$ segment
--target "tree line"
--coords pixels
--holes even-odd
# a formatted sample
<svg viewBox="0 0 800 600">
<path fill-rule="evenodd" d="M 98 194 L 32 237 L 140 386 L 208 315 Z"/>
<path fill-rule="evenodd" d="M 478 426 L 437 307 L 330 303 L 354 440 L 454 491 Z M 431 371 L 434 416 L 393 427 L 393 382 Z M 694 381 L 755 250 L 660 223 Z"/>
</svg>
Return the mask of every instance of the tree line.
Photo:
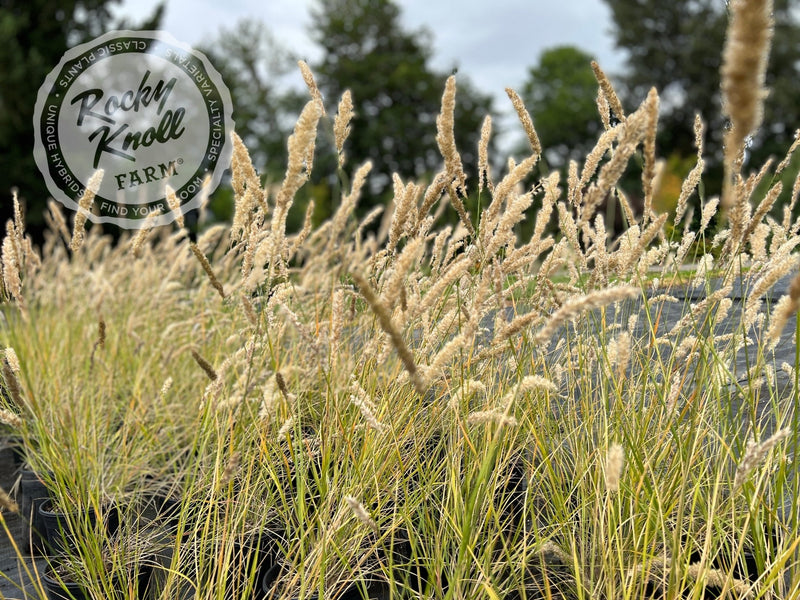
<svg viewBox="0 0 800 600">
<path fill-rule="evenodd" d="M 432 68 L 431 32 L 404 28 L 399 5 L 393 0 L 318 0 L 311 10 L 311 37 L 320 50 L 320 58 L 309 63 L 331 110 L 345 89 L 351 89 L 355 113 L 346 151 L 351 168 L 371 159 L 374 173 L 362 204 L 363 211 L 391 199 L 390 173 L 397 172 L 405 179 L 429 177 L 440 168 L 435 122 L 448 73 Z M 610 74 L 626 108 L 634 109 L 654 85 L 662 96 L 658 154 L 668 159 L 664 186 L 668 196 L 670 176 L 681 178 L 695 153 L 693 125 L 696 112 L 707 122 L 706 159 L 708 166 L 702 194 L 715 195 L 720 190 L 723 121 L 720 108 L 719 69 L 727 19 L 726 3 L 719 0 L 603 0 L 611 11 L 615 44 L 626 53 L 623 71 Z M 113 29 L 157 29 L 163 15 L 163 5 L 137 24 L 113 19 L 111 7 L 120 0 L 0 0 L 0 27 L 5 43 L 0 46 L 0 189 L 0 219 L 10 217 L 11 190 L 16 187 L 25 202 L 27 220 L 35 233 L 41 231 L 48 192 L 33 160 L 33 111 L 38 87 L 67 48 Z M 247 144 L 259 173 L 266 182 L 280 181 L 285 168 L 286 140 L 308 92 L 285 85 L 287 74 L 296 69 L 297 53 L 281 45 L 263 22 L 249 20 L 222 32 L 202 47 L 231 89 L 237 131 Z M 593 56 L 581 48 L 564 46 L 547 49 L 529 69 L 518 89 L 530 112 L 545 151 L 542 169 L 565 169 L 571 159 L 579 161 L 592 146 L 602 127 L 595 104 L 597 84 L 590 65 Z M 765 127 L 749 144 L 748 161 L 755 165 L 786 152 L 800 123 L 800 60 L 798 0 L 775 0 L 775 32 L 767 79 L 771 93 L 765 105 Z M 492 96 L 475 88 L 465 76 L 458 76 L 456 140 L 468 173 L 476 173 L 478 136 L 484 115 L 496 113 Z M 317 221 L 334 211 L 337 188 L 347 184 L 345 170 L 337 170 L 333 142 L 323 136 L 318 143 L 315 173 L 323 173 L 306 186 L 296 208 L 300 219 L 305 211 L 304 204 L 314 198 Z M 232 191 L 223 187 L 212 198 L 211 211 L 220 220 L 230 217 Z"/>
</svg>

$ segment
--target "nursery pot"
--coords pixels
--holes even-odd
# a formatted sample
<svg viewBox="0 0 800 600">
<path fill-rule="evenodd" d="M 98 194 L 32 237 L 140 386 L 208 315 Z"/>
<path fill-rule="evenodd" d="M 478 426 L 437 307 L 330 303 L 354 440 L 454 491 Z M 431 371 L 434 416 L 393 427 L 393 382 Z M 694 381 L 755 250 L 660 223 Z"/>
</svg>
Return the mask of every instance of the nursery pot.
<svg viewBox="0 0 800 600">
<path fill-rule="evenodd" d="M 91 600 L 91 596 L 84 587 L 74 582 L 71 582 L 62 577 L 60 578 L 54 571 L 53 567 L 48 567 L 44 572 L 41 579 L 44 588 L 50 600 Z"/>
<path fill-rule="evenodd" d="M 22 436 L 11 435 L 4 438 L 4 447 L 7 448 L 10 454 L 11 466 L 15 472 L 22 470 L 26 460 L 26 452 L 24 442 Z"/>
<path fill-rule="evenodd" d="M 166 531 L 173 533 L 177 531 L 180 522 L 182 509 L 182 503 L 181 499 L 172 496 L 159 494 L 153 494 L 145 497 L 140 508 L 141 514 L 145 522 L 155 523 L 162 527 Z"/>
<path fill-rule="evenodd" d="M 229 570 L 231 577 L 228 582 L 226 597 L 231 599 L 258 600 L 268 597 L 272 588 L 280 573 L 278 565 L 278 548 L 277 542 L 281 534 L 268 530 L 248 536 L 240 542 L 234 544 L 234 557 Z M 251 597 L 242 597 L 237 581 L 243 581 L 249 577 L 251 572 L 255 573 Z"/>
<path fill-rule="evenodd" d="M 363 600 L 365 591 L 367 598 L 389 598 L 389 584 L 383 581 L 374 579 L 351 584 L 342 594 L 338 596 L 339 600 Z"/>
<path fill-rule="evenodd" d="M 383 546 L 379 550 L 379 555 L 385 562 L 389 562 L 392 566 L 392 575 L 393 579 L 404 582 L 405 586 L 417 593 L 422 594 L 429 584 L 430 574 L 426 567 L 413 559 L 414 554 L 411 535 L 407 530 L 401 528 L 396 530 Z M 447 585 L 444 579 L 442 584 L 445 590 Z"/>
<path fill-rule="evenodd" d="M 20 509 L 23 523 L 24 545 L 31 554 L 37 554 L 41 555 L 46 553 L 46 530 L 39 511 L 41 504 L 50 499 L 50 493 L 46 485 L 34 471 L 25 470 L 21 471 L 20 489 Z"/>
<path fill-rule="evenodd" d="M 55 508 L 51 499 L 47 499 L 39 505 L 39 514 L 45 529 L 47 549 L 54 556 L 59 556 L 68 553 L 74 552 L 77 548 L 76 532 L 72 530 L 70 523 L 77 524 L 83 519 L 87 519 L 86 524 L 92 527 L 97 519 L 93 510 L 89 509 L 81 516 L 78 512 L 72 513 L 64 513 Z"/>
<path fill-rule="evenodd" d="M 122 516 L 119 507 L 115 504 L 111 504 L 104 507 L 103 521 L 106 534 L 110 537 L 117 533 L 120 527 Z"/>
<path fill-rule="evenodd" d="M 80 584 L 69 580 L 68 576 L 64 575 L 58 576 L 53 569 L 57 569 L 58 562 L 54 566 L 48 566 L 42 575 L 41 581 L 49 600 L 92 600 L 92 596 L 87 589 Z M 138 579 L 137 597 L 141 600 L 145 600 L 152 570 L 149 566 L 140 569 L 137 575 Z M 109 600 L 126 598 L 127 594 L 119 578 L 115 578 L 116 589 L 114 594 Z"/>
<path fill-rule="evenodd" d="M 136 581 L 136 596 L 139 600 L 143 600 L 147 597 L 150 586 L 153 573 L 153 566 L 149 564 L 142 564 L 137 566 L 135 575 Z M 125 579 L 118 577 L 114 577 L 113 583 L 115 584 L 115 598 L 127 598 Z"/>
</svg>

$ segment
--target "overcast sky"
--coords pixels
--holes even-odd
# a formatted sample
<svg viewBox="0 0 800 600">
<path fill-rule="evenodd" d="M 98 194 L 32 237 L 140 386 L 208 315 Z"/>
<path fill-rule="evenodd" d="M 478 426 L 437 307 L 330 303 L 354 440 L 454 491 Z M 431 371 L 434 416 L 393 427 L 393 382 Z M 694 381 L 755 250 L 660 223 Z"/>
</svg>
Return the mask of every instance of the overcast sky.
<svg viewBox="0 0 800 600">
<path fill-rule="evenodd" d="M 397 0 L 405 26 L 412 31 L 425 26 L 432 33 L 433 67 L 447 71 L 457 66 L 459 75 L 467 75 L 479 90 L 496 96 L 495 110 L 505 112 L 512 110 L 503 89 L 510 87 L 519 90 L 526 77 L 528 67 L 537 63 L 541 51 L 557 45 L 574 45 L 593 55 L 609 74 L 621 69 L 623 54 L 615 50 L 610 34 L 611 22 L 609 10 L 601 0 L 462 0 L 458 2 L 439 0 Z M 216 36 L 221 27 L 231 28 L 241 19 L 257 19 L 264 22 L 283 45 L 309 61 L 316 57 L 316 49 L 308 34 L 310 20 L 309 9 L 316 0 L 168 0 L 163 28 L 179 40 L 192 45 L 198 45 Z M 152 12 L 158 0 L 124 0 L 118 13 L 140 19 Z"/>
</svg>

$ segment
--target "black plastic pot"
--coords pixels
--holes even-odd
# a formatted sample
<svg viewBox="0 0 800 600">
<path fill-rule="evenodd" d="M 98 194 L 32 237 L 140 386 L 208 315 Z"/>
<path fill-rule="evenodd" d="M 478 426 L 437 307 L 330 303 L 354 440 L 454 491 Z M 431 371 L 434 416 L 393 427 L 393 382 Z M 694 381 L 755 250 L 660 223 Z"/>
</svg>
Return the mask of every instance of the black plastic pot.
<svg viewBox="0 0 800 600">
<path fill-rule="evenodd" d="M 507 464 L 501 467 L 505 473 L 500 488 L 496 493 L 495 498 L 501 509 L 500 518 L 504 525 L 506 532 L 512 534 L 519 531 L 525 519 L 526 499 L 528 488 L 525 457 L 517 456 Z"/>
<path fill-rule="evenodd" d="M 244 598 L 237 582 L 248 579 L 251 573 L 255 573 L 251 599 L 258 600 L 269 597 L 274 584 L 280 575 L 278 542 L 282 536 L 280 532 L 269 530 L 264 531 L 248 536 L 242 541 L 234 544 L 234 555 L 230 570 L 231 576 L 228 586 L 226 597 L 232 599 Z"/>
<path fill-rule="evenodd" d="M 49 599 L 54 600 L 91 600 L 92 596 L 86 588 L 75 582 L 69 581 L 68 577 L 55 575 L 54 566 L 48 566 L 42 576 L 41 581 Z M 140 600 L 145 600 L 148 594 L 153 568 L 149 565 L 141 565 L 138 569 L 136 576 L 137 596 Z M 109 600 L 127 598 L 128 594 L 122 579 L 116 576 L 114 580 L 115 588 L 114 593 Z M 55 562 L 56 568 L 59 563 Z"/>
<path fill-rule="evenodd" d="M 52 567 L 48 567 L 43 574 L 41 580 L 48 597 L 51 600 L 91 600 L 91 596 L 86 589 L 77 583 L 66 581 L 54 572 Z"/>
<path fill-rule="evenodd" d="M 153 572 L 153 566 L 149 564 L 142 564 L 137 566 L 137 570 L 135 574 L 136 582 L 136 597 L 140 600 L 147 598 L 151 584 Z M 127 598 L 127 591 L 123 582 L 119 577 L 115 577 L 114 582 L 116 585 L 116 593 L 115 597 L 120 598 Z M 129 576 L 128 580 L 132 579 Z"/>
<path fill-rule="evenodd" d="M 362 600 L 365 598 L 374 599 L 378 598 L 381 599 L 390 597 L 390 592 L 388 583 L 375 579 L 371 580 L 354 583 L 344 592 L 338 596 L 339 600 Z"/>
<path fill-rule="evenodd" d="M 26 449 L 22 436 L 10 435 L 4 438 L 4 445 L 10 452 L 11 465 L 14 471 L 21 471 L 25 465 L 26 457 Z"/>
<path fill-rule="evenodd" d="M 143 523 L 150 523 L 155 524 L 164 530 L 173 534 L 177 531 L 182 515 L 182 502 L 181 498 L 169 494 L 159 493 L 147 493 L 137 499 L 135 507 L 131 507 L 137 514 Z"/>
<path fill-rule="evenodd" d="M 110 537 L 116 534 L 120 527 L 122 516 L 119 507 L 115 504 L 110 504 L 103 509 L 103 521 L 106 533 Z"/>
<path fill-rule="evenodd" d="M 24 469 L 21 473 L 19 505 L 23 523 L 24 546 L 32 554 L 42 555 L 46 553 L 46 530 L 39 512 L 40 505 L 50 499 L 50 491 L 36 472 Z"/>
<path fill-rule="evenodd" d="M 400 528 L 387 540 L 386 544 L 379 549 L 379 555 L 385 563 L 391 564 L 392 572 L 392 578 L 403 583 L 408 588 L 419 594 L 424 594 L 426 589 L 432 585 L 431 576 L 423 561 L 414 559 L 414 553 L 410 535 L 407 530 Z M 374 588 L 381 582 L 369 582 Z M 447 583 L 443 580 L 443 589 L 447 589 Z M 369 591 L 373 590 L 368 586 Z"/>
<path fill-rule="evenodd" d="M 89 510 L 83 515 L 76 513 L 67 514 L 56 509 L 53 504 L 52 500 L 48 499 L 41 503 L 39 507 L 39 514 L 46 533 L 46 547 L 51 555 L 57 556 L 73 552 L 77 549 L 77 532 L 73 530 L 73 526 L 84 519 L 83 524 L 87 527 L 93 526 L 96 521 L 96 516 L 93 510 Z"/>
<path fill-rule="evenodd" d="M 157 520 L 169 528 L 177 528 L 181 514 L 181 500 L 175 497 L 156 494 L 148 497 L 145 501 L 142 513 L 150 520 Z"/>
</svg>

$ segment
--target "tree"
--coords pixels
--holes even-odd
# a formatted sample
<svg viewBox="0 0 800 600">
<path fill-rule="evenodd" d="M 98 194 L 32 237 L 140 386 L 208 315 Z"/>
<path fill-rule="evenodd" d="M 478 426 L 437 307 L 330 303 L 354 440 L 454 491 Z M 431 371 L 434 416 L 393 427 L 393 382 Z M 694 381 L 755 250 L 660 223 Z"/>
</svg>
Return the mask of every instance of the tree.
<svg viewBox="0 0 800 600">
<path fill-rule="evenodd" d="M 351 89 L 356 114 L 346 149 L 352 165 L 370 159 L 373 163 L 373 184 L 388 186 L 390 173 L 397 172 L 402 178 L 416 178 L 437 171 L 442 162 L 436 143 L 436 117 L 440 110 L 446 74 L 433 71 L 428 64 L 431 52 L 425 32 L 407 32 L 401 26 L 399 8 L 390 0 L 320 0 L 312 11 L 312 35 L 323 51 L 321 59 L 313 66 L 320 89 L 329 101 L 337 100 L 345 89 Z M 477 143 L 483 118 L 491 109 L 491 97 L 477 93 L 465 78 L 459 78 L 455 122 L 456 141 L 467 169 L 477 170 Z"/>
<path fill-rule="evenodd" d="M 58 64 L 67 48 L 84 42 L 114 28 L 135 28 L 131 24 L 123 21 L 114 24 L 109 5 L 120 0 L 0 0 L 0 37 L 4 40 L 0 47 L 0 154 L 3 158 L 3 167 L 0 171 L 0 218 L 3 224 L 11 215 L 11 189 L 17 188 L 26 205 L 27 223 L 34 233 L 41 229 L 44 209 L 49 193 L 33 159 L 34 138 L 33 115 L 38 90 L 48 72 Z M 163 11 L 163 4 L 138 28 L 155 29 L 160 21 Z"/>
<path fill-rule="evenodd" d="M 570 159 L 581 160 L 594 145 L 601 130 L 601 124 L 595 101 L 598 85 L 591 67 L 592 56 L 572 46 L 561 46 L 543 50 L 537 65 L 529 68 L 527 79 L 523 85 L 521 95 L 533 119 L 549 165 L 556 168 L 565 168 Z"/>
<path fill-rule="evenodd" d="M 693 122 L 695 113 L 699 113 L 708 125 L 706 144 L 709 162 L 717 169 L 717 182 L 705 180 L 711 194 L 719 191 L 722 139 L 725 123 L 721 113 L 720 74 L 721 56 L 727 25 L 726 3 L 716 0 L 676 0 L 672 3 L 653 0 L 604 0 L 611 10 L 614 23 L 613 32 L 617 47 L 628 51 L 627 68 L 621 77 L 628 102 L 638 104 L 654 84 L 662 97 L 660 146 L 665 153 L 676 152 L 685 156 L 693 153 Z M 795 101 L 800 94 L 800 47 L 796 42 L 800 35 L 800 22 L 790 0 L 774 0 L 775 33 L 767 73 L 767 85 L 772 91 L 765 104 L 764 126 L 750 147 L 750 164 L 759 165 L 770 155 L 783 155 L 792 140 L 795 129 L 800 126 L 800 105 Z"/>
<path fill-rule="evenodd" d="M 220 72 L 231 93 L 234 109 L 233 116 L 238 134 L 247 146 L 256 170 L 271 179 L 280 178 L 286 168 L 286 140 L 291 133 L 297 116 L 307 99 L 307 94 L 292 88 L 284 80 L 287 74 L 297 70 L 296 57 L 278 42 L 265 23 L 255 20 L 243 20 L 232 29 L 223 29 L 211 44 L 201 49 Z"/>
<path fill-rule="evenodd" d="M 222 29 L 216 37 L 201 49 L 220 73 L 231 94 L 236 132 L 244 141 L 256 170 L 266 182 L 280 181 L 285 173 L 287 157 L 287 140 L 293 130 L 296 120 L 308 98 L 308 92 L 294 87 L 287 81 L 287 75 L 297 72 L 297 59 L 293 52 L 278 41 L 267 24 L 259 20 L 241 20 L 233 29 Z M 227 185 L 222 185 L 211 196 L 208 207 L 217 219 L 229 219 L 233 213 L 233 190 Z M 289 215 L 288 226 L 292 230 L 301 226 L 311 186 L 305 186 L 295 201 L 295 208 Z"/>
</svg>

